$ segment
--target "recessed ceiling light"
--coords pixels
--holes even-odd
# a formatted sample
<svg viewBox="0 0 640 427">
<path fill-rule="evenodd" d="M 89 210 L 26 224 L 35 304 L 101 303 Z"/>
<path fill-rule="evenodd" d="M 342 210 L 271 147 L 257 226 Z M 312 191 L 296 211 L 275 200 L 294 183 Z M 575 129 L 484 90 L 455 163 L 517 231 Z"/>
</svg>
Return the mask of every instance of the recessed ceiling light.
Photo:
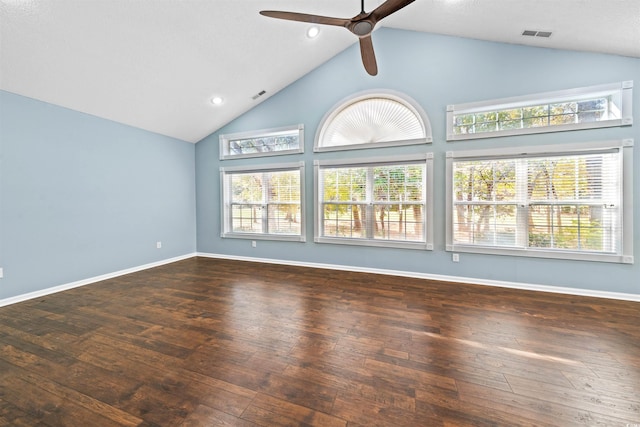
<svg viewBox="0 0 640 427">
<path fill-rule="evenodd" d="M 211 103 L 215 105 L 219 105 L 223 103 L 223 98 L 219 96 L 215 96 L 211 99 Z"/>
<path fill-rule="evenodd" d="M 312 26 L 308 28 L 307 33 L 307 37 L 309 38 L 313 38 L 317 37 L 320 31 L 320 28 L 317 26 Z"/>
</svg>

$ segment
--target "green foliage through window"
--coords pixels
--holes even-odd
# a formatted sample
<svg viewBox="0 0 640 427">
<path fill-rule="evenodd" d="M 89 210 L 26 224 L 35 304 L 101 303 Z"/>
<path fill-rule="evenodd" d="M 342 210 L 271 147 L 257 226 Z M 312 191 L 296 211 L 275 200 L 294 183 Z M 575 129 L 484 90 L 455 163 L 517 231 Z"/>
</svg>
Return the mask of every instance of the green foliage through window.
<svg viewBox="0 0 640 427">
<path fill-rule="evenodd" d="M 614 83 L 560 90 L 550 92 L 529 94 L 499 99 L 470 102 L 447 106 L 447 141 L 487 138 L 566 131 L 602 128 L 607 127 L 629 126 L 633 124 L 633 80 Z"/>
<path fill-rule="evenodd" d="M 301 235 L 301 188 L 300 183 L 301 173 L 299 169 L 280 171 L 262 171 L 238 173 L 230 173 L 225 175 L 225 183 L 228 193 L 228 210 L 229 232 L 287 235 Z"/>
<path fill-rule="evenodd" d="M 593 122 L 620 118 L 618 109 L 612 107 L 612 96 L 583 100 L 576 100 L 557 103 L 548 103 L 515 108 L 501 109 L 490 111 L 453 115 L 454 122 L 453 131 L 455 135 L 472 134 L 506 130 L 556 126 L 567 124 Z"/>
<path fill-rule="evenodd" d="M 617 237 L 620 225 L 620 153 L 581 154 L 544 157 L 480 159 L 455 161 L 453 167 L 453 224 L 454 244 L 523 248 L 543 248 L 560 250 L 614 253 L 619 250 Z"/>
<path fill-rule="evenodd" d="M 321 168 L 319 179 L 321 187 L 321 236 L 353 239 L 390 240 L 413 242 L 425 242 L 425 179 L 426 167 L 425 163 L 411 164 L 384 165 L 330 168 Z"/>
</svg>

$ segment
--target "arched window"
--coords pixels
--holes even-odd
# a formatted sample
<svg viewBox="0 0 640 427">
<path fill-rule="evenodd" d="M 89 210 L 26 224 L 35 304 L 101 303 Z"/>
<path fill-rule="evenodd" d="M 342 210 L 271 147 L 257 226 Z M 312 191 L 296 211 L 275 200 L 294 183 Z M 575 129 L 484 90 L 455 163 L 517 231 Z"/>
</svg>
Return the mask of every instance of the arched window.
<svg viewBox="0 0 640 427">
<path fill-rule="evenodd" d="M 426 114 L 418 104 L 405 95 L 388 91 L 368 92 L 358 94 L 340 102 L 325 115 L 317 132 L 313 151 L 327 151 L 381 147 L 398 145 L 421 144 L 432 142 L 430 122 Z"/>
</svg>

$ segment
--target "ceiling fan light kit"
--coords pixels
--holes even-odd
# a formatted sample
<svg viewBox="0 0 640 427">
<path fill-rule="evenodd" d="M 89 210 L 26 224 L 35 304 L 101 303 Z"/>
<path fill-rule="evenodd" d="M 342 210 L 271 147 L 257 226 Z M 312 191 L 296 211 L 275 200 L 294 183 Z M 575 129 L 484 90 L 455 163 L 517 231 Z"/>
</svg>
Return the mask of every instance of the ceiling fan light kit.
<svg viewBox="0 0 640 427">
<path fill-rule="evenodd" d="M 359 37 L 359 41 L 362 60 L 366 71 L 373 76 L 377 75 L 378 70 L 371 38 L 371 33 L 379 21 L 403 8 L 416 0 L 387 0 L 371 12 L 365 12 L 364 7 L 364 0 L 361 0 L 361 12 L 357 15 L 350 19 L 337 18 L 308 14 L 292 12 L 264 10 L 259 12 L 264 16 L 280 19 L 318 24 L 344 27 L 354 34 Z"/>
</svg>

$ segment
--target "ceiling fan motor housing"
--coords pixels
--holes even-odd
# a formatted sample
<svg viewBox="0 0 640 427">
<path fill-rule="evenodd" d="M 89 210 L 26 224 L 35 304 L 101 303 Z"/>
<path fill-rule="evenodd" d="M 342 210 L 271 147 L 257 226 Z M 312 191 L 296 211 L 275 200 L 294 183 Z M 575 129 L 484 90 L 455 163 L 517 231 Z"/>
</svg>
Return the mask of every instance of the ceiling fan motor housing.
<svg viewBox="0 0 640 427">
<path fill-rule="evenodd" d="M 367 20 L 363 20 L 354 23 L 350 29 L 354 34 L 360 37 L 366 36 L 370 34 L 374 27 L 374 24 Z"/>
</svg>

